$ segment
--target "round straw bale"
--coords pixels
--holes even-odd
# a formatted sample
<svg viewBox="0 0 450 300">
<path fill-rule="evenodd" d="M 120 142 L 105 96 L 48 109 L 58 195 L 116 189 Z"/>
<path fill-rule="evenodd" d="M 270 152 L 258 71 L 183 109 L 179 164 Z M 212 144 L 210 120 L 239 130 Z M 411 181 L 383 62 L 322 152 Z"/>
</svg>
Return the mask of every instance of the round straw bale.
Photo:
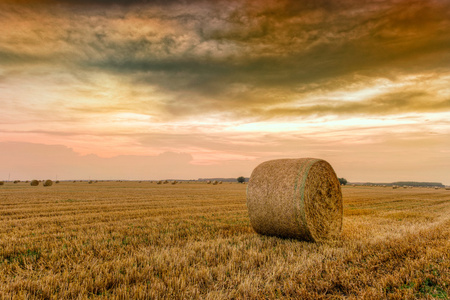
<svg viewBox="0 0 450 300">
<path fill-rule="evenodd" d="M 0 181 L 0 186 L 4 185 L 4 182 L 2 181 Z"/>
<path fill-rule="evenodd" d="M 39 185 L 39 181 L 37 180 L 32 180 L 30 183 L 31 186 L 38 186 Z"/>
<path fill-rule="evenodd" d="M 211 181 L 209 180 L 206 181 L 207 184 L 211 184 Z"/>
<path fill-rule="evenodd" d="M 257 233 L 282 237 L 293 238 L 310 241 L 317 241 L 335 238 L 340 234 L 342 226 L 343 209 L 341 187 L 338 179 L 333 169 L 329 163 L 320 159 L 303 158 L 299 159 L 283 159 L 264 162 L 255 168 L 252 173 L 247 188 L 247 204 L 251 225 Z"/>
<path fill-rule="evenodd" d="M 173 185 L 177 184 L 177 181 L 175 180 L 170 183 Z"/>
<path fill-rule="evenodd" d="M 53 185 L 53 181 L 48 179 L 49 180 L 45 180 L 43 184 L 43 186 L 52 186 Z"/>
<path fill-rule="evenodd" d="M 168 180 L 164 180 L 163 183 L 164 184 L 168 184 Z"/>
<path fill-rule="evenodd" d="M 157 180 L 157 183 L 158 185 L 163 183 L 162 182 L 160 179 L 158 182 Z"/>
<path fill-rule="evenodd" d="M 218 184 L 218 180 L 217 182 L 216 180 L 212 182 L 213 185 L 217 185 Z"/>
</svg>

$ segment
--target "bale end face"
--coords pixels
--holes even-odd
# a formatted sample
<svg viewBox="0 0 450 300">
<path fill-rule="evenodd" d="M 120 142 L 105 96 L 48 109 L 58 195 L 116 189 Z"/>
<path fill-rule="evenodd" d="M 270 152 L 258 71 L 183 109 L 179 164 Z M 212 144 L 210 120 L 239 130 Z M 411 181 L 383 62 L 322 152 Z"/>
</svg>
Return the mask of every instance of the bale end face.
<svg viewBox="0 0 450 300">
<path fill-rule="evenodd" d="M 308 158 L 301 159 L 284 159 L 265 162 L 256 167 L 251 176 L 247 190 L 247 205 L 252 226 L 256 232 L 263 234 L 312 241 L 317 241 L 336 238 L 341 233 L 343 212 L 341 187 L 338 179 L 330 164 L 323 160 Z"/>
</svg>

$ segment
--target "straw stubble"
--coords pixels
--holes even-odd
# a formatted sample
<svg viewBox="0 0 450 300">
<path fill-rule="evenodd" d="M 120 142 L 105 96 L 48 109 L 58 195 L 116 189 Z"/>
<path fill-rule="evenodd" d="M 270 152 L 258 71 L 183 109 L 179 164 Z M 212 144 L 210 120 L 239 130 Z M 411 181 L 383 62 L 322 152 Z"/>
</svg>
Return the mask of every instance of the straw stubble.
<svg viewBox="0 0 450 300">
<path fill-rule="evenodd" d="M 251 224 L 255 231 L 261 234 L 312 241 L 318 241 L 335 238 L 341 233 L 343 211 L 341 190 L 339 181 L 333 169 L 329 163 L 320 159 L 303 158 L 299 159 L 284 159 L 268 161 L 257 166 L 252 173 L 247 190 L 247 205 Z"/>
</svg>

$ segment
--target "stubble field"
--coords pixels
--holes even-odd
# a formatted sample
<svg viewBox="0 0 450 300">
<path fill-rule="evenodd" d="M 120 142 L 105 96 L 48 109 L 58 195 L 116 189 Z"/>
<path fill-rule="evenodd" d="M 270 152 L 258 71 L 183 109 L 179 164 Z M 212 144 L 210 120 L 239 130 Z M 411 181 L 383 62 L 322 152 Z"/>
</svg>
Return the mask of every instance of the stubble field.
<svg viewBox="0 0 450 300">
<path fill-rule="evenodd" d="M 159 185 L 147 182 L 101 182 L 90 184 L 83 182 L 62 182 L 49 187 L 33 187 L 26 183 L 0 185 L 0 299 L 205 299 L 261 299 L 282 298 L 305 299 L 450 299 L 450 191 L 419 188 L 397 189 L 378 187 L 344 187 L 344 224 L 340 239 L 319 244 L 257 235 L 250 227 L 246 206 L 246 185 L 234 184 L 209 185 L 201 183 Z"/>
</svg>

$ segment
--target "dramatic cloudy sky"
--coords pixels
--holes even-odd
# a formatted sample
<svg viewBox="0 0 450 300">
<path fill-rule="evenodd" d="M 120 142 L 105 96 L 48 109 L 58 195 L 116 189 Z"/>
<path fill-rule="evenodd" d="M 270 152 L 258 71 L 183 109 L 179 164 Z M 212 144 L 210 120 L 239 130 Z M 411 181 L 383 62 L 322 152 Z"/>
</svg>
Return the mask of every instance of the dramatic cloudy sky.
<svg viewBox="0 0 450 300">
<path fill-rule="evenodd" d="M 450 182 L 450 0 L 225 0 L 219 1 L 81 0 L 1 0 L 0 5 L 0 179 L 51 178 L 145 179 L 249 176 L 256 165 L 265 160 L 289 157 L 319 157 L 330 162 L 339 176 L 352 181 L 386 181 L 405 180 Z"/>
</svg>

